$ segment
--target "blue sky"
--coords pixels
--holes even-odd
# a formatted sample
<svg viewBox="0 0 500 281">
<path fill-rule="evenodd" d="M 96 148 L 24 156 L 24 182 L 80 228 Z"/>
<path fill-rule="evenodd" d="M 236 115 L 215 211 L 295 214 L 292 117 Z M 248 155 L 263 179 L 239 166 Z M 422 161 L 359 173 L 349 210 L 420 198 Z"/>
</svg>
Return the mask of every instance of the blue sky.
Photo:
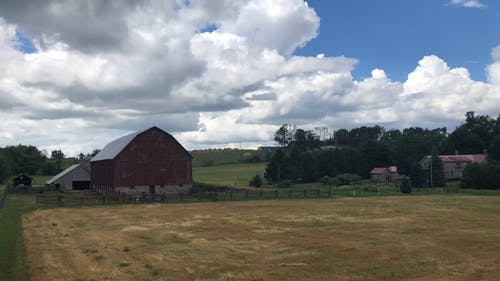
<svg viewBox="0 0 500 281">
<path fill-rule="evenodd" d="M 333 1 L 309 0 L 308 5 L 313 7 L 321 19 L 319 36 L 311 41 L 304 47 L 296 51 L 296 55 L 315 55 L 320 52 L 328 56 L 344 55 L 348 57 L 358 58 L 359 62 L 353 72 L 356 79 L 367 77 L 374 68 L 383 68 L 391 79 L 405 82 L 407 74 L 414 70 L 417 63 L 423 56 L 433 54 L 442 58 L 452 67 L 466 67 L 470 71 L 472 79 L 484 81 L 486 77 L 484 68 L 492 62 L 491 49 L 500 43 L 500 1 L 480 1 L 486 6 L 482 8 L 468 8 L 458 5 L 452 5 L 446 0 L 381 0 L 377 1 L 355 0 L 339 0 Z"/>
</svg>

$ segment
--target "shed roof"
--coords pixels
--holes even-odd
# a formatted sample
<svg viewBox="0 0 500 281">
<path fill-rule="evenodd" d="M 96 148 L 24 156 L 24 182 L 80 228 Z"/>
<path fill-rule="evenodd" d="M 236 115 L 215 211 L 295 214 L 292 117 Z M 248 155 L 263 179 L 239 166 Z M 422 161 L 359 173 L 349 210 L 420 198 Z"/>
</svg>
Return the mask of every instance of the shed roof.
<svg viewBox="0 0 500 281">
<path fill-rule="evenodd" d="M 384 174 L 386 172 L 393 173 L 397 173 L 397 167 L 395 166 L 391 166 L 386 168 L 384 167 L 379 167 L 373 168 L 370 174 Z"/>
<path fill-rule="evenodd" d="M 111 160 L 115 158 L 126 146 L 140 134 L 145 132 L 151 129 L 155 128 L 169 135 L 168 133 L 155 126 L 154 126 L 147 129 L 138 131 L 124 136 L 117 139 L 109 143 L 96 155 L 92 158 L 91 162 L 105 160 Z M 174 138 L 173 138 L 186 152 L 188 155 L 192 157 L 190 153 Z"/>
<path fill-rule="evenodd" d="M 79 164 L 76 164 L 72 165 L 66 169 L 59 173 L 51 179 L 45 183 L 49 185 L 53 183 L 64 176 L 65 175 L 77 168 L 81 166 L 83 169 L 84 167 Z"/>
</svg>

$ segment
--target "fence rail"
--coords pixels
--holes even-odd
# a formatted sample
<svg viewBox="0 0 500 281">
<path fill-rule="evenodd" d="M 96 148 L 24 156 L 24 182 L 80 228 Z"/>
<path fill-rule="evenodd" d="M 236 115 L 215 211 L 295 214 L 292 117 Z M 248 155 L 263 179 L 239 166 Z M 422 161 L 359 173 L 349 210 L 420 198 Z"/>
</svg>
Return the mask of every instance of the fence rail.
<svg viewBox="0 0 500 281">
<path fill-rule="evenodd" d="M 83 205 L 126 204 L 159 203 L 192 202 L 221 201 L 233 201 L 263 199 L 309 198 L 332 197 L 334 194 L 331 189 L 326 191 L 318 189 L 314 190 L 308 190 L 294 191 L 290 190 L 256 191 L 247 190 L 219 192 L 201 192 L 192 194 L 180 193 L 150 194 L 132 194 L 118 193 L 98 194 L 94 192 L 51 193 L 35 194 L 35 201 L 37 206 L 60 206 Z"/>
<path fill-rule="evenodd" d="M 161 203 L 194 202 L 221 201 L 239 201 L 246 200 L 279 199 L 318 198 L 343 197 L 362 197 L 382 195 L 397 195 L 402 194 L 397 190 L 381 193 L 378 191 L 362 188 L 350 189 L 344 189 L 325 188 L 321 189 L 305 189 L 301 190 L 293 189 L 261 190 L 239 190 L 235 189 L 222 192 L 200 192 L 192 194 L 180 193 L 152 194 L 128 194 L 115 192 L 104 194 L 100 194 L 94 191 L 68 192 L 63 193 L 57 192 L 48 192 L 40 193 L 35 195 L 35 201 L 37 206 L 66 206 L 89 205 L 126 204 Z M 481 193 L 471 191 L 445 190 L 415 189 L 414 193 L 423 195 L 428 194 L 439 194 L 453 192 L 471 194 L 479 194 L 486 193 L 482 190 Z M 491 194 L 500 195 L 498 192 Z"/>
</svg>

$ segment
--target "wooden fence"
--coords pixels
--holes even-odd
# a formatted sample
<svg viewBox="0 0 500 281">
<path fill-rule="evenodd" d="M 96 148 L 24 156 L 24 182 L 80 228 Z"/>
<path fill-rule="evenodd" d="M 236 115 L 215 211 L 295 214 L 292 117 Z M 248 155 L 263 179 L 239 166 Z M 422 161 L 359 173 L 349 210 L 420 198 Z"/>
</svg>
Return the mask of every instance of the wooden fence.
<svg viewBox="0 0 500 281">
<path fill-rule="evenodd" d="M 126 204 L 161 203 L 190 202 L 225 201 L 252 200 L 267 199 L 304 198 L 310 198 L 331 197 L 334 195 L 332 189 L 328 190 L 314 189 L 316 190 L 285 190 L 263 191 L 254 191 L 248 190 L 220 192 L 202 192 L 193 194 L 179 193 L 153 194 L 133 194 L 117 193 L 99 194 L 89 191 L 65 193 L 44 193 L 35 195 L 35 201 L 37 206 L 61 206 L 84 205 Z"/>
</svg>

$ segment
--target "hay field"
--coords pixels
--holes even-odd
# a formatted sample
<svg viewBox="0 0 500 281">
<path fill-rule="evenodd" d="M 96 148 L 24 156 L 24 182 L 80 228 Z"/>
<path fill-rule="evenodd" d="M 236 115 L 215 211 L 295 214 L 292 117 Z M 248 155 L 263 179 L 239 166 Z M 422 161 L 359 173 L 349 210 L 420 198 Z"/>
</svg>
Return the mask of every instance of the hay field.
<svg viewBox="0 0 500 281">
<path fill-rule="evenodd" d="M 158 205 L 137 205 L 88 208 L 38 210 L 23 216 L 24 237 L 31 280 L 299 280 L 500 280 L 500 197 L 466 196 L 393 196 L 395 197 L 261 201 Z"/>
</svg>

